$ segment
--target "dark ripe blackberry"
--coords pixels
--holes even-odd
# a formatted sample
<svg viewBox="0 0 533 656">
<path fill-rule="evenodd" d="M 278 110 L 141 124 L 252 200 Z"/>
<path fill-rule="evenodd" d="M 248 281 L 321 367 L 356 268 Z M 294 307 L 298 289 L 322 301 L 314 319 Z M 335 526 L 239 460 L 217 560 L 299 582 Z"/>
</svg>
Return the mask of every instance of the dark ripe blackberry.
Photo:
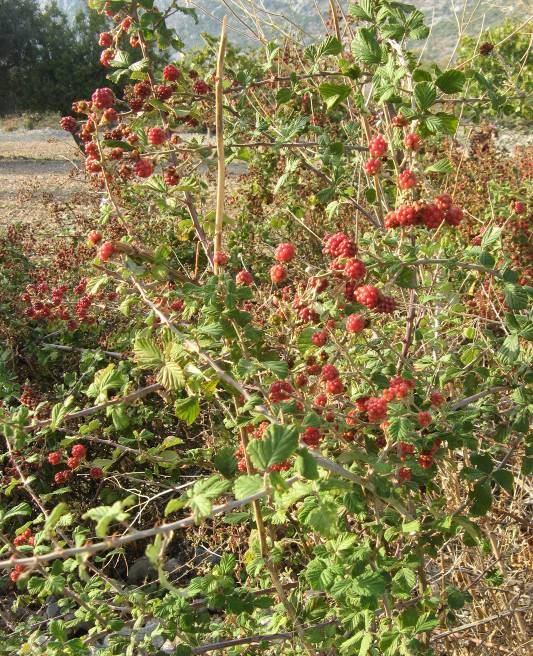
<svg viewBox="0 0 533 656">
<path fill-rule="evenodd" d="M 480 54 L 484 56 L 488 56 L 493 50 L 495 45 L 490 42 L 485 42 L 480 45 L 479 50 Z"/>
</svg>

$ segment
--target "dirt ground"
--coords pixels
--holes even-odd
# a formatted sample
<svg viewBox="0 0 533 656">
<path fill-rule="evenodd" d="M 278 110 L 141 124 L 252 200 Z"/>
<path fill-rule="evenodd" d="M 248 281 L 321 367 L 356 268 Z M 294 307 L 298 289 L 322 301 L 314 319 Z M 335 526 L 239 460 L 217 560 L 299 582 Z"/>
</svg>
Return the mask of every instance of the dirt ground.
<svg viewBox="0 0 533 656">
<path fill-rule="evenodd" d="M 68 212 L 74 212 L 87 205 L 89 189 L 84 182 L 83 171 L 79 168 L 82 162 L 79 151 L 70 135 L 61 130 L 42 129 L 38 130 L 19 130 L 8 132 L 0 132 L 0 229 L 12 224 L 31 222 L 38 232 L 47 232 L 50 228 L 51 211 L 55 210 L 56 219 L 58 212 L 68 220 Z"/>
</svg>

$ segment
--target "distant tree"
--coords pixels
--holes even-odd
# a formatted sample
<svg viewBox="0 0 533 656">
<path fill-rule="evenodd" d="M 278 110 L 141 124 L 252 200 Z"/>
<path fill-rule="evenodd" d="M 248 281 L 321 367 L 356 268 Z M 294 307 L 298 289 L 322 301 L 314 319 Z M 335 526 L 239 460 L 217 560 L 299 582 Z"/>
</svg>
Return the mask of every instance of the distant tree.
<svg viewBox="0 0 533 656">
<path fill-rule="evenodd" d="M 97 35 L 106 26 L 103 17 L 93 12 L 80 12 L 71 20 L 53 3 L 42 10 L 36 0 L 0 0 L 0 112 L 31 110 L 52 110 L 67 113 L 74 99 L 88 96 L 94 88 L 104 84 L 106 72 L 98 63 L 100 49 L 97 43 Z"/>
</svg>

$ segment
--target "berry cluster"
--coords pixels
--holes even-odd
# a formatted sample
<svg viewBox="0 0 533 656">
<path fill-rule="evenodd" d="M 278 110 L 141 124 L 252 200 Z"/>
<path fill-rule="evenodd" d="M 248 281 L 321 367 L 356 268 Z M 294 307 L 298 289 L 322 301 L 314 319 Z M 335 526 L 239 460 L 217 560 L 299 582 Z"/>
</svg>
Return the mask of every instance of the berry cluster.
<svg viewBox="0 0 533 656">
<path fill-rule="evenodd" d="M 34 546 L 34 537 L 31 528 L 27 528 L 13 539 L 13 545 L 17 547 L 20 546 L 27 545 Z"/>
<path fill-rule="evenodd" d="M 382 135 L 378 134 L 371 138 L 369 142 L 369 149 L 370 155 L 374 158 L 379 158 L 383 156 L 386 152 L 388 148 L 387 142 Z"/>
<path fill-rule="evenodd" d="M 434 199 L 434 203 L 415 203 L 411 205 L 402 205 L 397 210 L 389 212 L 385 218 L 385 226 L 389 229 L 401 227 L 407 227 L 420 225 L 430 229 L 436 229 L 443 223 L 457 227 L 463 219 L 463 210 L 457 206 L 453 205 L 453 199 L 447 194 L 442 194 Z"/>
<path fill-rule="evenodd" d="M 347 258 L 355 256 L 356 252 L 356 247 L 354 242 L 343 232 L 338 232 L 326 238 L 325 245 L 322 252 L 332 258 Z"/>
</svg>

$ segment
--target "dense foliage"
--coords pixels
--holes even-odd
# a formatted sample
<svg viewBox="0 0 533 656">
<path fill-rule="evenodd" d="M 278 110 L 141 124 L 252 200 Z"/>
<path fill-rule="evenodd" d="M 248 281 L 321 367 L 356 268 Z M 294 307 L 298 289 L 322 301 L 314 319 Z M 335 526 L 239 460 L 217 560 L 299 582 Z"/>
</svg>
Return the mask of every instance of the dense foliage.
<svg viewBox="0 0 533 656">
<path fill-rule="evenodd" d="M 4 613 L 0 654 L 263 654 L 424 655 L 453 653 L 471 624 L 472 612 L 503 579 L 502 562 L 494 531 L 500 521 L 511 522 L 516 543 L 526 530 L 509 501 L 525 493 L 531 464 L 527 444 L 531 405 L 531 258 L 526 198 L 531 189 L 531 164 L 524 152 L 495 165 L 490 135 L 467 139 L 460 120 L 473 70 L 422 67 L 405 45 L 428 36 L 422 14 L 409 5 L 386 0 L 362 0 L 351 5 L 351 23 L 333 22 L 336 34 L 304 49 L 291 41 L 266 44 L 256 61 L 231 52 L 224 70 L 225 39 L 209 43 L 216 56 L 189 56 L 160 63 L 151 52 L 181 45 L 166 19 L 191 10 L 175 3 L 160 12 L 151 0 L 90 0 L 90 6 L 111 18 L 99 41 L 110 80 L 125 85 L 122 99 L 105 85 L 77 103 L 60 124 L 84 142 L 88 182 L 103 198 L 84 240 L 51 245 L 27 261 L 28 235 L 12 227 L 0 242 L 9 273 L 3 279 L 6 347 L 0 364 L 3 436 L 0 524 L 3 595 L 11 601 Z M 527 595 L 522 582 L 514 581 L 492 622 L 512 623 L 518 646 L 526 642 Z M 189 131 L 216 127 L 216 145 Z M 461 565 L 465 554 L 481 559 L 475 571 Z"/>
</svg>

